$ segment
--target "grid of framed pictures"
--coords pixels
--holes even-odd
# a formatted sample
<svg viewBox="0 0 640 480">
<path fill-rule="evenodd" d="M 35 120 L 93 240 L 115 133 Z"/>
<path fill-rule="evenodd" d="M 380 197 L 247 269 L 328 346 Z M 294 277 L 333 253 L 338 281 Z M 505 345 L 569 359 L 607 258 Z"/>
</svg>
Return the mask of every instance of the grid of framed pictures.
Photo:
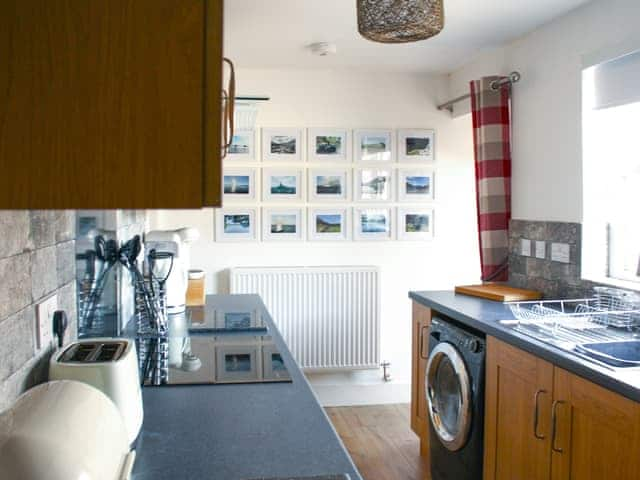
<svg viewBox="0 0 640 480">
<path fill-rule="evenodd" d="M 223 182 L 223 200 L 225 207 L 215 211 L 215 237 L 217 241 L 302 241 L 427 240 L 433 238 L 433 212 L 435 169 L 435 133 L 429 129 L 355 129 L 318 127 L 314 128 L 264 128 L 260 131 L 240 131 L 234 134 L 231 147 L 224 161 Z"/>
</svg>

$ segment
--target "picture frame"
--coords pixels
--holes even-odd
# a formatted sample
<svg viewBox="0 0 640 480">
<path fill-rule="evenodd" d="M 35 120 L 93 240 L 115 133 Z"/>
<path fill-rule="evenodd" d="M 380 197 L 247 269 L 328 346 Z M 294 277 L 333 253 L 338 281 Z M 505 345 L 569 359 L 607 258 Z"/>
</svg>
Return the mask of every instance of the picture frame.
<svg viewBox="0 0 640 480">
<path fill-rule="evenodd" d="M 217 342 L 215 346 L 216 354 L 216 382 L 223 382 L 227 383 L 240 382 L 238 383 L 257 381 L 261 379 L 262 375 L 262 357 L 259 345 L 249 345 Z"/>
<path fill-rule="evenodd" d="M 384 163 L 394 161 L 395 148 L 393 130 L 389 129 L 360 129 L 354 131 L 354 158 L 356 162 L 367 162 Z"/>
<path fill-rule="evenodd" d="M 409 162 L 430 163 L 434 162 L 435 156 L 435 131 L 432 129 L 402 129 L 398 131 L 398 162 Z"/>
<path fill-rule="evenodd" d="M 265 202 L 278 202 L 283 201 L 287 202 L 296 201 L 303 201 L 305 198 L 305 186 L 304 169 L 288 168 L 264 168 L 262 171 L 262 200 Z"/>
<path fill-rule="evenodd" d="M 399 202 L 422 202 L 434 200 L 434 171 L 430 169 L 397 169 L 397 194 Z"/>
<path fill-rule="evenodd" d="M 308 171 L 308 198 L 310 202 L 341 201 L 348 201 L 350 198 L 350 169 L 313 169 Z"/>
<path fill-rule="evenodd" d="M 259 229 L 259 219 L 256 208 L 225 208 L 221 209 L 217 209 L 215 215 L 215 235 L 216 241 L 221 241 L 230 242 L 237 241 L 257 241 Z"/>
<path fill-rule="evenodd" d="M 308 241 L 346 241 L 351 239 L 351 212 L 349 208 L 345 207 L 341 207 L 333 208 L 328 207 L 324 208 L 309 208 L 308 217 Z"/>
<path fill-rule="evenodd" d="M 257 198 L 256 191 L 257 187 L 256 178 L 256 168 L 232 168 L 228 169 L 224 168 L 223 171 L 222 187 L 223 191 L 223 202 L 252 202 Z"/>
<path fill-rule="evenodd" d="M 263 344 L 262 348 L 263 360 L 262 358 L 263 372 L 263 380 L 267 381 L 282 382 L 292 381 L 283 358 L 280 352 L 274 343 L 270 342 Z"/>
<path fill-rule="evenodd" d="M 389 168 L 361 168 L 355 169 L 354 178 L 354 201 L 361 202 L 390 202 L 394 201 L 393 169 Z"/>
<path fill-rule="evenodd" d="M 296 128 L 262 128 L 262 159 L 266 162 L 299 162 L 303 160 L 303 140 L 302 129 Z"/>
<path fill-rule="evenodd" d="M 397 214 L 397 239 L 405 241 L 408 240 L 429 240 L 433 239 L 433 209 L 421 207 L 399 207 Z"/>
<path fill-rule="evenodd" d="M 263 208 L 263 241 L 299 241 L 304 240 L 304 208 Z"/>
<path fill-rule="evenodd" d="M 381 241 L 394 239 L 394 209 L 382 207 L 363 207 L 354 209 L 354 240 L 367 240 Z"/>
<path fill-rule="evenodd" d="M 224 160 L 234 162 L 238 161 L 255 162 L 257 157 L 256 152 L 256 144 L 255 139 L 256 135 L 256 131 L 252 129 L 253 130 L 239 130 L 235 132 L 232 138 L 232 142 L 228 150 L 227 155 Z"/>
<path fill-rule="evenodd" d="M 350 131 L 346 129 L 332 128 L 309 128 L 307 131 L 307 143 L 308 151 L 307 158 L 309 162 L 319 162 L 323 163 L 340 162 L 347 162 L 350 160 L 351 144 L 351 138 Z"/>
</svg>

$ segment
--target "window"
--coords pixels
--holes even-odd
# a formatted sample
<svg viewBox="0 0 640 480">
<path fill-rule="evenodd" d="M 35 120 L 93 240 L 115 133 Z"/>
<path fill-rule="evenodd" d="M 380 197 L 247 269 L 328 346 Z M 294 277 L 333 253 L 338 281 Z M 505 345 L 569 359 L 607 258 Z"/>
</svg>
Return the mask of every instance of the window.
<svg viewBox="0 0 640 480">
<path fill-rule="evenodd" d="M 582 272 L 585 279 L 640 289 L 640 135 L 640 51 L 585 68 L 582 75 L 583 103 L 583 242 Z"/>
</svg>

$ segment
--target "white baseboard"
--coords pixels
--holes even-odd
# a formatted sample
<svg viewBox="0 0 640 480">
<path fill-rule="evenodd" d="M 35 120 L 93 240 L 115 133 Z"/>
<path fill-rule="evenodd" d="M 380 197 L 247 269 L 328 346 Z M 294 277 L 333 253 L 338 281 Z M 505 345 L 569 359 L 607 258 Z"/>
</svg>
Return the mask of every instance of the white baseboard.
<svg viewBox="0 0 640 480">
<path fill-rule="evenodd" d="M 308 379 L 320 403 L 324 407 L 369 405 L 409 403 L 411 390 L 410 384 L 396 383 L 364 384 L 325 384 L 314 382 L 311 376 Z"/>
</svg>

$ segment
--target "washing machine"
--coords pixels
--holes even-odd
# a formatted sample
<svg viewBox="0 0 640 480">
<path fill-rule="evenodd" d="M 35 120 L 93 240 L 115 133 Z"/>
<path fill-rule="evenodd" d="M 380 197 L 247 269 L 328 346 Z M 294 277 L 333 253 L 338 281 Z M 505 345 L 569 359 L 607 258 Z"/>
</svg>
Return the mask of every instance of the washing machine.
<svg viewBox="0 0 640 480">
<path fill-rule="evenodd" d="M 433 480 L 477 480 L 482 478 L 483 458 L 484 380 L 486 341 L 483 335 L 458 325 L 443 317 L 433 316 L 429 332 L 429 354 L 425 376 L 425 391 L 429 415 L 431 476 Z"/>
</svg>

